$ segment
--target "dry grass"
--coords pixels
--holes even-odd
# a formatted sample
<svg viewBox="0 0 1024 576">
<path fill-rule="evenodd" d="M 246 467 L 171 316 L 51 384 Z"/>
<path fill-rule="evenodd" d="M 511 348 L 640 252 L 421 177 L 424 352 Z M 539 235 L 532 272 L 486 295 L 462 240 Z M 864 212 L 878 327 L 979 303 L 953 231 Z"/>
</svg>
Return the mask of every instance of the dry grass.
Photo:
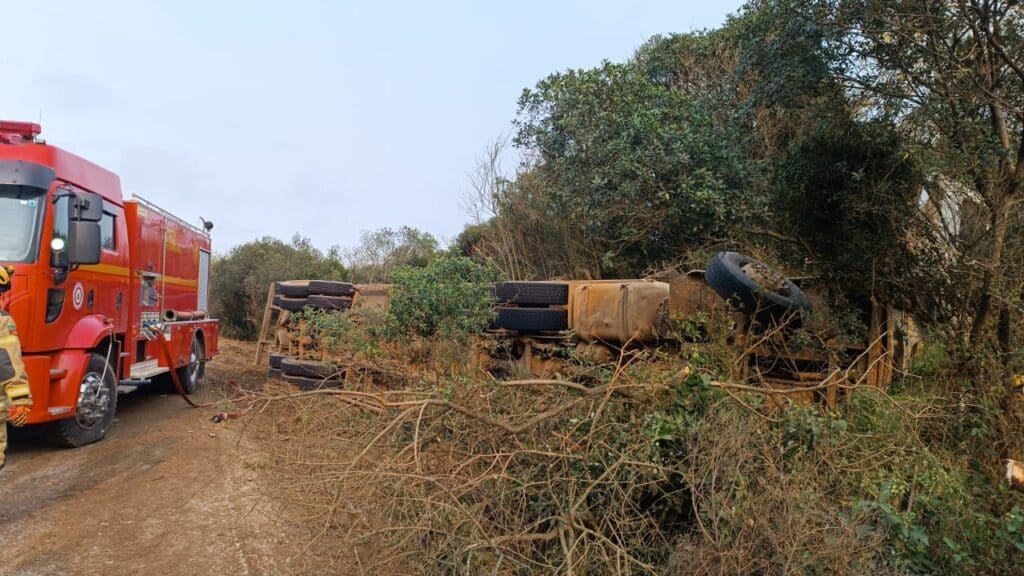
<svg viewBox="0 0 1024 576">
<path fill-rule="evenodd" d="M 270 489 L 294 512 L 290 520 L 309 528 L 309 542 L 291 564 L 300 573 L 422 574 L 728 574 L 739 573 L 794 574 L 826 569 L 833 574 L 858 574 L 873 569 L 881 536 L 867 528 L 868 512 L 850 515 L 848 503 L 832 499 L 838 471 L 832 451 L 784 449 L 783 429 L 712 388 L 700 371 L 680 370 L 676 360 L 659 358 L 650 351 L 629 353 L 601 369 L 599 381 L 588 385 L 550 380 L 497 381 L 480 374 L 465 349 L 460 363 L 451 349 L 443 348 L 397 383 L 393 369 L 386 387 L 367 379 L 342 390 L 299 393 L 274 385 L 255 401 L 250 423 L 263 442 Z M 425 360 L 422 345 L 386 351 L 392 368 L 413 356 Z"/>
</svg>

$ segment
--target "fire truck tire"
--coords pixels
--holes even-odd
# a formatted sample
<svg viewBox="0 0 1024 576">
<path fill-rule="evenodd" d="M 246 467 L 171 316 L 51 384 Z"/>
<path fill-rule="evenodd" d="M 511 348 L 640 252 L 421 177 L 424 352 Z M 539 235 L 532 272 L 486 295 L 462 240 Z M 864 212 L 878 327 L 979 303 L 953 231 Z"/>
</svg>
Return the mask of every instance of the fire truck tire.
<svg viewBox="0 0 1024 576">
<path fill-rule="evenodd" d="M 293 298 L 281 296 L 275 296 L 273 300 L 274 305 L 284 310 L 294 312 L 302 311 L 307 306 L 307 298 Z"/>
<path fill-rule="evenodd" d="M 117 383 L 114 368 L 109 365 L 105 356 L 94 352 L 90 357 L 80 388 L 82 391 L 75 417 L 50 423 L 47 431 L 52 442 L 63 447 L 79 447 L 101 440 L 113 421 L 117 402 Z"/>
<path fill-rule="evenodd" d="M 198 388 L 199 382 L 202 376 L 205 353 L 203 346 L 199 339 L 193 336 L 189 354 L 189 363 L 186 365 L 177 369 L 177 375 L 185 393 L 188 395 L 195 393 Z"/>
<path fill-rule="evenodd" d="M 295 376 L 319 379 L 330 378 L 338 378 L 340 370 L 335 366 L 328 363 L 321 362 L 305 361 L 289 358 L 282 359 L 281 370 L 285 376 Z"/>
<path fill-rule="evenodd" d="M 308 292 L 310 295 L 337 296 L 351 297 L 355 292 L 354 285 L 350 283 L 333 281 L 317 280 L 310 280 Z"/>
<path fill-rule="evenodd" d="M 501 282 L 495 284 L 494 289 L 495 296 L 498 301 L 505 303 L 513 303 L 521 305 L 564 305 L 568 303 L 568 291 L 569 287 L 567 283 L 533 282 Z"/>
<path fill-rule="evenodd" d="M 291 298 L 303 298 L 309 295 L 309 281 L 281 281 L 275 283 L 275 294 Z"/>
<path fill-rule="evenodd" d="M 284 374 L 283 379 L 286 383 L 291 384 L 302 390 L 307 391 L 328 388 L 341 388 L 341 382 L 337 380 L 325 380 L 317 378 L 313 378 Z"/>
<path fill-rule="evenodd" d="M 321 310 L 343 310 L 351 308 L 352 304 L 352 298 L 348 297 L 317 295 L 310 295 L 307 300 L 308 307 Z"/>
<path fill-rule="evenodd" d="M 549 332 L 566 330 L 568 326 L 567 310 L 563 309 L 529 308 L 496 308 L 497 315 L 491 327 L 522 332 Z"/>
<path fill-rule="evenodd" d="M 280 369 L 282 360 L 288 356 L 284 354 L 273 354 L 273 353 L 269 355 L 269 367 L 273 369 Z"/>
<path fill-rule="evenodd" d="M 813 309 L 808 297 L 790 280 L 761 262 L 736 252 L 718 252 L 709 262 L 705 269 L 705 280 L 714 291 L 742 311 L 753 316 L 762 323 L 783 322 L 792 326 L 799 326 L 805 314 Z"/>
</svg>

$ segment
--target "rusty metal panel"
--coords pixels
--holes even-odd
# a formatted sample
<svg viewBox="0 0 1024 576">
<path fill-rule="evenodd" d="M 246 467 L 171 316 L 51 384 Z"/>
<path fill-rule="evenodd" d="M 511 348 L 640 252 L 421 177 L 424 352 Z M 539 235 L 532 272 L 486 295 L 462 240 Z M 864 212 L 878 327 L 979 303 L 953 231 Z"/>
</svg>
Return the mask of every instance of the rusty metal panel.
<svg viewBox="0 0 1024 576">
<path fill-rule="evenodd" d="M 670 281 L 670 292 L 669 309 L 673 318 L 688 318 L 697 314 L 709 314 L 717 307 L 722 306 L 724 302 L 706 283 L 701 272 L 692 272 L 677 276 Z"/>
<path fill-rule="evenodd" d="M 390 296 L 391 285 L 387 284 L 355 284 L 355 296 L 353 300 L 353 308 L 362 308 L 381 309 L 385 308 Z"/>
<path fill-rule="evenodd" d="M 638 343 L 655 340 L 658 336 L 657 328 L 659 317 L 669 299 L 670 288 L 668 283 L 649 281 L 622 281 L 614 282 L 578 283 L 571 286 L 570 326 L 580 339 L 587 342 L 596 340 L 621 343 L 632 342 Z"/>
</svg>

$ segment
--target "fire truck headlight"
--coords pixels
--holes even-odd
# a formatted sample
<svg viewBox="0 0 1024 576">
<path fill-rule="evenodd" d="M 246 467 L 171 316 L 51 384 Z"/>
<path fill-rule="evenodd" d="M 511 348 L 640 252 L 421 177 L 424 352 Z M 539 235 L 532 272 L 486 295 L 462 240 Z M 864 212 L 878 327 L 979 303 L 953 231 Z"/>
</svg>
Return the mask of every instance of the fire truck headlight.
<svg viewBox="0 0 1024 576">
<path fill-rule="evenodd" d="M 64 250 L 65 246 L 65 240 L 62 238 L 56 237 L 51 240 L 50 247 L 55 252 L 60 252 Z"/>
</svg>

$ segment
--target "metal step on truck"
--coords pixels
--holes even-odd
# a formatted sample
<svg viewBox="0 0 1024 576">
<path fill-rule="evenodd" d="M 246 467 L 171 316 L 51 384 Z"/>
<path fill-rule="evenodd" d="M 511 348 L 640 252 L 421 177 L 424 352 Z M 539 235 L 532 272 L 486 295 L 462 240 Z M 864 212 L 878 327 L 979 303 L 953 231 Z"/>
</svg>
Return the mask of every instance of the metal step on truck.
<svg viewBox="0 0 1024 576">
<path fill-rule="evenodd" d="M 218 320 L 207 318 L 211 256 L 210 223 L 199 229 L 140 197 L 123 198 L 119 176 L 93 163 L 41 140 L 39 124 L 0 121 L 0 264 L 15 267 L 11 289 L 0 297 L 0 307 L 10 313 L 17 325 L 33 402 L 27 423 L 45 426 L 58 445 L 79 446 L 102 439 L 113 421 L 119 392 L 128 392 L 176 372 L 185 393 L 195 392 L 207 363 L 218 349 Z"/>
</svg>

